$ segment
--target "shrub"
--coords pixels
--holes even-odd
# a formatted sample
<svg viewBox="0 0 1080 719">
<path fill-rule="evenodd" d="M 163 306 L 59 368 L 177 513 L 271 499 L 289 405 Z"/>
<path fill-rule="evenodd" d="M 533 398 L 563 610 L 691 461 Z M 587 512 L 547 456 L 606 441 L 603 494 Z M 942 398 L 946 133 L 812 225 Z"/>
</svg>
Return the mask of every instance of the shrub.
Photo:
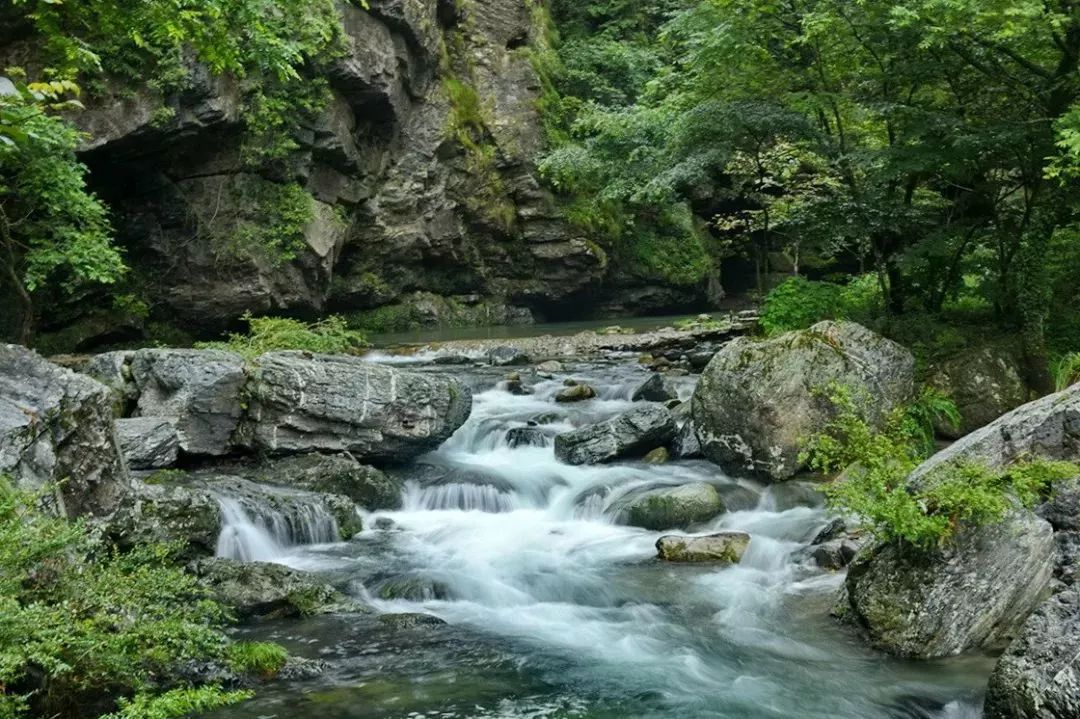
<svg viewBox="0 0 1080 719">
<path fill-rule="evenodd" d="M 1053 362 L 1051 369 L 1057 391 L 1061 391 L 1080 381 L 1080 352 L 1071 352 L 1059 358 Z"/>
<path fill-rule="evenodd" d="M 314 323 L 306 323 L 294 319 L 270 317 L 254 317 L 248 312 L 243 318 L 249 324 L 249 331 L 244 334 L 232 334 L 227 341 L 198 343 L 194 346 L 200 349 L 224 349 L 251 359 L 267 352 L 282 350 L 303 350 L 320 353 L 353 353 L 367 346 L 364 333 L 349 328 L 343 317 L 334 315 Z"/>
<path fill-rule="evenodd" d="M 220 659 L 227 641 L 220 629 L 227 616 L 222 608 L 211 600 L 195 579 L 173 566 L 174 548 L 158 545 L 143 546 L 128 554 L 118 555 L 81 525 L 35 512 L 35 499 L 13 491 L 0 479 L 0 716 L 9 719 L 32 716 L 80 719 L 117 710 L 123 719 L 169 719 L 239 701 L 248 695 L 226 692 L 216 686 L 193 687 L 179 684 L 175 679 L 182 665 Z"/>
<path fill-rule="evenodd" d="M 288 658 L 288 654 L 284 647 L 274 643 L 264 642 L 238 642 L 228 646 L 226 650 L 226 657 L 229 667 L 238 673 L 254 675 L 267 679 L 272 678 L 278 674 L 284 666 Z"/>
<path fill-rule="evenodd" d="M 761 320 L 762 327 L 768 335 L 807 328 L 819 321 L 840 316 L 841 312 L 841 286 L 829 283 L 811 281 L 801 277 L 792 277 L 771 290 L 765 300 Z"/>
<path fill-rule="evenodd" d="M 850 392 L 834 387 L 829 393 L 838 413 L 823 432 L 808 439 L 803 456 L 814 470 L 830 473 L 843 472 L 825 491 L 830 506 L 838 512 L 860 516 L 877 539 L 887 542 L 896 542 L 926 551 L 949 541 L 962 526 L 978 526 L 999 521 L 1016 502 L 1029 507 L 1043 497 L 1054 481 L 1080 474 L 1080 467 L 1067 462 L 1023 461 L 999 471 L 971 462 L 951 463 L 938 468 L 916 483 L 907 482 L 909 475 L 928 453 L 924 432 L 928 422 L 932 422 L 937 411 L 946 411 L 945 401 L 938 396 L 924 401 L 922 407 L 900 409 L 892 414 L 882 429 L 874 429 L 863 419 Z"/>
</svg>

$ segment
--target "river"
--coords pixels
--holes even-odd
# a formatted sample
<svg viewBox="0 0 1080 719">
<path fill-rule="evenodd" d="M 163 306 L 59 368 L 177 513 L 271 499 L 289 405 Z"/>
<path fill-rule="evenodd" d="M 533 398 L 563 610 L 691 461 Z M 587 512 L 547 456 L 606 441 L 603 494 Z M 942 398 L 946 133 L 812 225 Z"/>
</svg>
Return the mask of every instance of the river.
<svg viewBox="0 0 1080 719">
<path fill-rule="evenodd" d="M 552 398 L 570 372 L 537 382 L 531 395 L 517 396 L 499 388 L 500 372 L 480 368 L 450 369 L 474 388 L 474 409 L 468 422 L 440 448 L 401 473 L 407 479 L 403 509 L 365 516 L 365 530 L 349 543 L 271 549 L 270 558 L 297 568 L 321 571 L 383 612 L 424 612 L 445 620 L 447 625 L 392 631 L 369 616 L 316 618 L 243 630 L 242 637 L 276 639 L 301 656 L 329 660 L 331 669 L 315 682 L 279 683 L 262 688 L 255 700 L 214 715 L 236 719 L 292 718 L 353 719 L 504 717 L 811 719 L 910 717 L 952 719 L 979 718 L 982 691 L 993 660 L 979 656 L 936 662 L 902 662 L 871 651 L 828 615 L 843 578 L 804 561 L 799 553 L 829 518 L 812 486 L 795 482 L 769 486 L 725 475 L 717 466 L 699 460 L 653 465 L 633 462 L 578 468 L 556 462 L 549 439 L 575 426 L 605 419 L 629 408 L 632 389 L 648 375 L 633 362 L 575 365 L 572 377 L 592 383 L 600 397 L 578 405 L 557 405 Z M 658 533 L 620 525 L 620 509 L 627 497 L 649 487 L 707 481 L 717 486 L 730 511 L 694 530 L 743 529 L 753 537 L 741 564 L 729 568 L 661 563 L 654 556 Z M 508 447 L 505 432 L 540 417 L 548 446 Z M 679 393 L 689 397 L 695 378 L 685 377 Z M 249 554 L 266 558 L 266 547 Z"/>
</svg>

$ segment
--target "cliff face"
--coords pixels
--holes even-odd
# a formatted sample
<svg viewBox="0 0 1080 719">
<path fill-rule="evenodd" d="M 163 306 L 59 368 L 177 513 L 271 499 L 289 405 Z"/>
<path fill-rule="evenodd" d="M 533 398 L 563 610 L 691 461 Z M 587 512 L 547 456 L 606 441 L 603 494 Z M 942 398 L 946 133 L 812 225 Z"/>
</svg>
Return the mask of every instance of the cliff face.
<svg viewBox="0 0 1080 719">
<path fill-rule="evenodd" d="M 530 47 L 546 28 L 529 0 L 371 0 L 369 10 L 342 3 L 347 50 L 325 75 L 333 97 L 320 117 L 295 138 L 301 148 L 288 161 L 254 165 L 243 154 L 242 93 L 235 82 L 193 67 L 188 90 L 165 98 L 146 88 L 117 87 L 100 94 L 74 119 L 89 136 L 81 154 L 91 171 L 90 185 L 113 209 L 115 226 L 140 290 L 157 317 L 205 335 L 235 322 L 244 312 L 313 315 L 325 312 L 362 313 L 422 297 L 433 320 L 452 309 L 459 320 L 528 321 L 531 313 L 543 316 L 580 314 L 582 296 L 594 296 L 611 272 L 605 253 L 562 219 L 553 198 L 538 182 L 534 163 L 543 141 L 536 105 L 541 85 L 529 59 Z M 302 214 L 302 244 L 281 238 Z"/>
</svg>

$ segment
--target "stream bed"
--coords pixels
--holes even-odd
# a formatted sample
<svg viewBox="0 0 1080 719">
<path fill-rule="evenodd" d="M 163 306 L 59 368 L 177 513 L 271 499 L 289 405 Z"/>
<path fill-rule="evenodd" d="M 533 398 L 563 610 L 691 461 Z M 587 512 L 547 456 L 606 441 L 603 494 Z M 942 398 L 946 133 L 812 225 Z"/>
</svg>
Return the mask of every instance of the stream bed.
<svg viewBox="0 0 1080 719">
<path fill-rule="evenodd" d="M 395 719 L 399 717 L 616 718 L 911 718 L 974 719 L 980 716 L 981 695 L 994 660 L 978 656 L 935 662 L 904 662 L 873 652 L 828 615 L 844 576 L 816 568 L 801 552 L 829 518 L 812 486 L 796 482 L 768 486 L 730 476 L 703 460 L 654 465 L 634 461 L 578 468 L 556 462 L 550 440 L 558 433 L 626 411 L 632 390 L 649 375 L 631 361 L 581 363 L 548 379 L 526 377 L 534 392 L 521 397 L 499 388 L 503 369 L 442 366 L 474 388 L 474 408 L 469 420 L 445 445 L 399 473 L 407 480 L 402 510 L 366 515 L 364 531 L 350 542 L 287 548 L 230 549 L 324 574 L 349 592 L 387 613 L 427 613 L 447 623 L 393 629 L 373 615 L 320 617 L 241 630 L 243 638 L 273 639 L 300 656 L 328 661 L 330 669 L 315 681 L 268 684 L 253 701 L 212 715 L 222 719 Z M 715 484 L 729 511 L 691 533 L 736 529 L 751 533 L 750 547 L 738 566 L 678 565 L 656 561 L 654 544 L 661 534 L 620 524 L 626 499 L 646 489 L 702 481 Z M 587 403 L 559 405 L 552 398 L 569 376 L 590 383 L 600 395 Z M 539 421 L 547 446 L 508 446 L 506 431 Z M 678 378 L 680 396 L 689 398 L 695 377 Z"/>
</svg>

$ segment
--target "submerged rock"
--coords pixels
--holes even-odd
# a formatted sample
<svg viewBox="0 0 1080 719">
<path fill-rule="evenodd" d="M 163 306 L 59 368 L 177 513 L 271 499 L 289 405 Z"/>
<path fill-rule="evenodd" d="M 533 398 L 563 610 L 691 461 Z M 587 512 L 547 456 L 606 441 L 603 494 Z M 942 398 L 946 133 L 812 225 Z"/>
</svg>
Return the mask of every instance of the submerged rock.
<svg viewBox="0 0 1080 719">
<path fill-rule="evenodd" d="M 948 657 L 965 651 L 999 646 L 1012 636 L 1048 590 L 1054 567 L 1054 540 L 1051 526 L 1030 512 L 1017 509 L 999 524 L 963 529 L 948 546 L 932 553 L 917 552 L 895 544 L 881 545 L 860 554 L 849 569 L 838 613 L 861 629 L 872 645 L 895 655 L 922 658 Z"/>
<path fill-rule="evenodd" d="M 390 629 L 399 630 L 409 630 L 427 627 L 432 627 L 446 625 L 446 621 L 433 615 L 421 613 L 392 613 L 379 616 L 379 622 Z"/>
<path fill-rule="evenodd" d="M 731 471 L 756 473 L 777 480 L 790 478 L 803 466 L 798 460 L 803 438 L 822 429 L 834 411 L 823 391 L 835 382 L 851 389 L 863 414 L 872 422 L 884 418 L 892 409 L 912 397 L 914 382 L 914 358 L 906 349 L 852 322 L 828 322 L 766 340 L 739 338 L 726 345 L 708 364 L 692 398 L 693 421 L 705 456 Z"/>
<path fill-rule="evenodd" d="M 984 709 L 986 719 L 1074 719 L 1080 716 L 1080 591 L 1074 589 L 1062 593 L 1043 603 L 1024 624 L 1020 634 L 1000 658 L 990 679 Z"/>
<path fill-rule="evenodd" d="M 260 356 L 247 389 L 251 400 L 243 435 L 253 448 L 278 455 L 311 451 L 350 451 L 358 460 L 402 463 L 438 446 L 463 424 L 472 409 L 470 390 L 446 375 L 403 371 L 341 355 L 314 355 L 298 352 L 279 352 Z"/>
<path fill-rule="evenodd" d="M 624 457 L 641 455 L 670 441 L 675 433 L 675 422 L 669 410 L 657 405 L 645 405 L 633 409 L 608 421 L 583 427 L 557 436 L 554 443 L 556 459 L 575 465 L 601 463 Z"/>
<path fill-rule="evenodd" d="M 626 513 L 628 524 L 650 530 L 659 531 L 676 528 L 683 528 L 709 520 L 725 511 L 725 507 L 715 487 L 709 484 L 700 482 L 691 484 L 653 490 L 635 497 L 628 503 Z"/>
<path fill-rule="evenodd" d="M 137 411 L 141 417 L 175 417 L 180 449 L 187 454 L 217 456 L 229 453 L 233 446 L 233 435 L 239 424 L 242 413 L 241 395 L 247 378 L 242 358 L 236 354 L 214 350 L 146 349 L 136 352 L 132 360 L 131 372 L 139 392 Z"/>
<path fill-rule="evenodd" d="M 32 351 L 20 346 L 0 344 L 0 475 L 8 475 L 18 488 L 35 491 L 49 485 L 57 487 L 54 497 L 56 513 L 70 517 L 87 515 L 106 516 L 115 511 L 128 495 L 131 485 L 114 436 L 112 395 L 108 388 L 89 377 L 53 365 Z"/>
<path fill-rule="evenodd" d="M 315 575 L 277 564 L 258 562 L 244 562 L 219 558 L 211 558 L 192 563 L 188 568 L 209 589 L 216 600 L 230 608 L 242 619 L 272 619 L 330 613 L 367 611 L 365 607 L 347 597 Z"/>
<path fill-rule="evenodd" d="M 670 562 L 713 562 L 723 564 L 738 564 L 750 543 L 750 535 L 744 532 L 730 531 L 699 537 L 690 537 L 669 535 L 660 538 L 656 544 L 659 558 Z"/>
<path fill-rule="evenodd" d="M 373 593 L 379 598 L 385 600 L 404 600 L 416 602 L 435 600 L 444 600 L 450 597 L 449 587 L 443 583 L 421 577 L 410 577 L 406 576 L 389 579 L 379 583 L 374 588 Z"/>
<path fill-rule="evenodd" d="M 178 430 L 175 417 L 138 417 L 115 420 L 116 434 L 122 453 L 130 468 L 135 469 L 157 469 L 170 467 L 177 462 L 180 447 Z"/>
</svg>

